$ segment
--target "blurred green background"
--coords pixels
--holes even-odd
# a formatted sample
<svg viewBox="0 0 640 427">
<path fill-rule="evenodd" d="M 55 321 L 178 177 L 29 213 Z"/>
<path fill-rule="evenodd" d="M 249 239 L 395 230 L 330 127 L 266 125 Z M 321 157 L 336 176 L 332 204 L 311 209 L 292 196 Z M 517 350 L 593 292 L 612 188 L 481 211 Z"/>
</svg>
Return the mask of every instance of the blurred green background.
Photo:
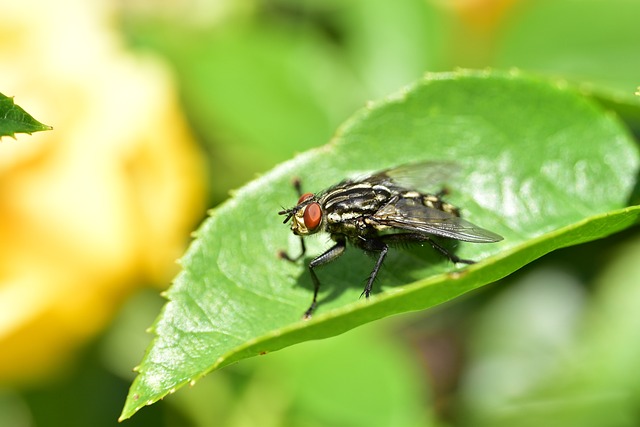
<svg viewBox="0 0 640 427">
<path fill-rule="evenodd" d="M 170 1 L 164 8 L 156 2 L 138 2 L 147 7 L 125 9 L 121 24 L 131 47 L 161 55 L 174 67 L 186 111 L 193 126 L 210 153 L 214 204 L 227 198 L 229 188 L 235 188 L 294 154 L 326 143 L 344 120 L 368 101 L 386 96 L 431 71 L 449 71 L 458 67 L 520 69 L 583 84 L 597 85 L 598 89 L 632 97 L 638 85 L 640 33 L 637 28 L 638 4 L 628 0 L 611 2 L 556 0 L 517 1 L 513 0 L 466 0 L 448 1 L 402 0 L 393 4 L 378 0 L 326 1 L 217 1 L 175 5 Z"/>
<path fill-rule="evenodd" d="M 333 339 L 306 343 L 223 369 L 145 409 L 123 424 L 134 426 L 540 426 L 631 426 L 640 424 L 640 326 L 637 259 L 640 255 L 640 240 L 634 231 L 546 256 L 505 280 L 428 312 L 403 315 L 371 324 Z M 185 114 L 209 165 L 209 207 L 225 201 L 231 191 L 293 155 L 328 142 L 340 124 L 365 102 L 390 94 L 428 72 L 452 70 L 457 67 L 519 69 L 586 86 L 614 102 L 631 104 L 640 81 L 640 3 L 634 0 L 401 0 L 394 3 L 380 0 L 255 0 L 119 1 L 112 20 L 128 50 L 161 58 L 173 70 Z M 115 426 L 134 372 L 152 336 L 145 333 L 164 303 L 156 290 L 144 290 L 129 298 L 107 330 L 84 349 L 76 364 L 54 380 L 24 388 L 0 387 L 0 426 Z"/>
</svg>

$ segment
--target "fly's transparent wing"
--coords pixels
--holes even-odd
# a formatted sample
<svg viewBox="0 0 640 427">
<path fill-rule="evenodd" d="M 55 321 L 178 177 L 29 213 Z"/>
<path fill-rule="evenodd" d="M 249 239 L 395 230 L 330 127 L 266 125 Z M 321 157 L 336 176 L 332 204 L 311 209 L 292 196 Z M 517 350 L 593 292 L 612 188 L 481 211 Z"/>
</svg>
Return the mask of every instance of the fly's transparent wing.
<svg viewBox="0 0 640 427">
<path fill-rule="evenodd" d="M 405 164 L 397 167 L 384 170 L 356 181 L 361 182 L 365 181 L 373 183 L 379 183 L 388 185 L 393 184 L 403 188 L 421 191 L 429 190 L 432 192 L 440 191 L 445 184 L 449 184 L 460 171 L 459 165 L 453 162 L 443 161 L 439 162 L 433 161 L 420 162 Z"/>
<path fill-rule="evenodd" d="M 490 243 L 503 240 L 502 236 L 482 228 L 453 214 L 425 206 L 416 199 L 407 199 L 401 198 L 394 203 L 390 203 L 378 211 L 373 217 L 380 224 L 408 231 L 430 234 L 475 243 Z"/>
</svg>

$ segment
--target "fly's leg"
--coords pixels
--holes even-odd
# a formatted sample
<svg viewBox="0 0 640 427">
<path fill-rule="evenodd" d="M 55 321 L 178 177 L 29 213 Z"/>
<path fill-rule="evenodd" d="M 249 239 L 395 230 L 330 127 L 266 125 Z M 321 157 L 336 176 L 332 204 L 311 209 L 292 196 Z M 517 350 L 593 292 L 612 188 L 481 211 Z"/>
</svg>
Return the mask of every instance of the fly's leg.
<svg viewBox="0 0 640 427">
<path fill-rule="evenodd" d="M 294 177 L 292 181 L 292 184 L 297 193 L 298 197 L 301 197 L 303 193 L 302 192 L 301 186 L 301 182 L 300 178 L 296 177 Z"/>
<path fill-rule="evenodd" d="M 338 240 L 336 244 L 325 252 L 310 262 L 308 267 L 314 286 L 313 300 L 310 306 L 305 312 L 303 317 L 305 320 L 311 318 L 312 314 L 317 306 L 317 298 L 320 286 L 320 282 L 314 270 L 315 268 L 326 264 L 338 258 L 345 251 L 346 244 L 345 240 Z"/>
<path fill-rule="evenodd" d="M 474 264 L 474 261 L 462 259 L 449 251 L 429 237 L 419 233 L 398 233 L 380 236 L 378 239 L 368 239 L 358 245 L 365 250 L 375 252 L 379 252 L 378 258 L 374 267 L 369 277 L 362 295 L 369 299 L 373 284 L 377 276 L 388 251 L 388 244 L 414 242 L 427 242 L 435 249 L 454 263 Z"/>
<path fill-rule="evenodd" d="M 395 234 L 391 234 L 382 236 L 383 242 L 392 243 L 423 242 L 427 242 L 437 251 L 454 263 L 474 264 L 475 261 L 463 259 L 452 253 L 429 237 L 423 234 L 417 233 L 399 233 Z"/>
<path fill-rule="evenodd" d="M 286 260 L 290 262 L 295 262 L 300 259 L 305 255 L 306 251 L 306 247 L 304 241 L 302 237 L 300 237 L 301 253 L 297 257 L 292 257 L 285 252 L 287 251 L 282 250 L 278 251 L 278 257 L 282 259 Z M 292 179 L 292 184 L 297 193 L 299 198 L 302 195 L 301 180 L 297 177 Z"/>
<path fill-rule="evenodd" d="M 361 295 L 364 295 L 368 299 L 370 295 L 372 288 L 374 282 L 377 276 L 381 266 L 387 254 L 388 250 L 388 245 L 381 241 L 377 240 L 374 240 L 370 243 L 373 247 L 375 244 L 376 249 L 379 253 L 378 258 L 374 267 L 369 277 L 366 285 L 364 290 Z"/>
<path fill-rule="evenodd" d="M 294 257 L 289 256 L 286 251 L 282 250 L 278 251 L 278 257 L 282 259 L 286 260 L 290 262 L 295 262 L 302 258 L 305 255 L 306 251 L 306 247 L 304 241 L 305 240 L 301 237 L 300 236 L 301 252 L 298 256 Z"/>
<path fill-rule="evenodd" d="M 452 253 L 448 250 L 436 242 L 432 239 L 427 237 L 426 240 L 432 247 L 438 251 L 447 258 L 454 263 L 474 264 L 476 262 L 472 260 L 463 259 Z"/>
</svg>

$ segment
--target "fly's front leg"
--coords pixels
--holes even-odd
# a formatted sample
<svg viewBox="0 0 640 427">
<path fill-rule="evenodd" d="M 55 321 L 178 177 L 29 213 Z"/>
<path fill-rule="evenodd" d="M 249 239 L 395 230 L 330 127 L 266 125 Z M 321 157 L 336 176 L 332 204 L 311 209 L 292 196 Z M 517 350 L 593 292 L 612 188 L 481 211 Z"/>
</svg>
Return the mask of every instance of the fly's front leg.
<svg viewBox="0 0 640 427">
<path fill-rule="evenodd" d="M 300 259 L 306 254 L 306 248 L 303 237 L 300 237 L 301 252 L 297 257 L 292 257 L 285 252 L 287 251 L 282 250 L 278 251 L 278 257 L 282 259 L 286 260 L 290 262 L 295 262 Z M 297 193 L 299 198 L 302 195 L 301 180 L 297 177 L 293 177 L 292 184 Z"/>
<path fill-rule="evenodd" d="M 278 251 L 278 257 L 282 259 L 286 260 L 290 262 L 295 262 L 304 256 L 306 252 L 306 247 L 304 241 L 305 240 L 301 237 L 300 236 L 301 252 L 299 255 L 295 257 L 290 257 L 292 256 L 288 255 L 286 251 L 282 250 Z"/>
<path fill-rule="evenodd" d="M 321 255 L 311 261 L 308 266 L 314 286 L 313 300 L 310 306 L 305 312 L 303 318 L 307 319 L 311 318 L 313 312 L 317 305 L 317 298 L 320 286 L 320 282 L 314 270 L 315 268 L 326 264 L 338 258 L 344 252 L 346 245 L 345 240 L 338 240 L 336 244 Z"/>
</svg>

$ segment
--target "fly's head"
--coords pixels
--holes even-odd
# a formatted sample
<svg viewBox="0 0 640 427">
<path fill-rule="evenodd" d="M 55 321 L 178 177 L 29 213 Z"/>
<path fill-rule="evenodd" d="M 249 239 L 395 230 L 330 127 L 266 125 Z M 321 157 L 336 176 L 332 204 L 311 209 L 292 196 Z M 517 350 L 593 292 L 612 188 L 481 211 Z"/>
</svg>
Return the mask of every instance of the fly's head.
<svg viewBox="0 0 640 427">
<path fill-rule="evenodd" d="M 300 197 L 296 206 L 292 208 L 278 212 L 281 215 L 287 215 L 283 223 L 287 223 L 292 218 L 291 229 L 294 234 L 301 236 L 309 235 L 320 231 L 323 217 L 322 209 L 314 194 L 310 193 L 305 193 Z"/>
</svg>

